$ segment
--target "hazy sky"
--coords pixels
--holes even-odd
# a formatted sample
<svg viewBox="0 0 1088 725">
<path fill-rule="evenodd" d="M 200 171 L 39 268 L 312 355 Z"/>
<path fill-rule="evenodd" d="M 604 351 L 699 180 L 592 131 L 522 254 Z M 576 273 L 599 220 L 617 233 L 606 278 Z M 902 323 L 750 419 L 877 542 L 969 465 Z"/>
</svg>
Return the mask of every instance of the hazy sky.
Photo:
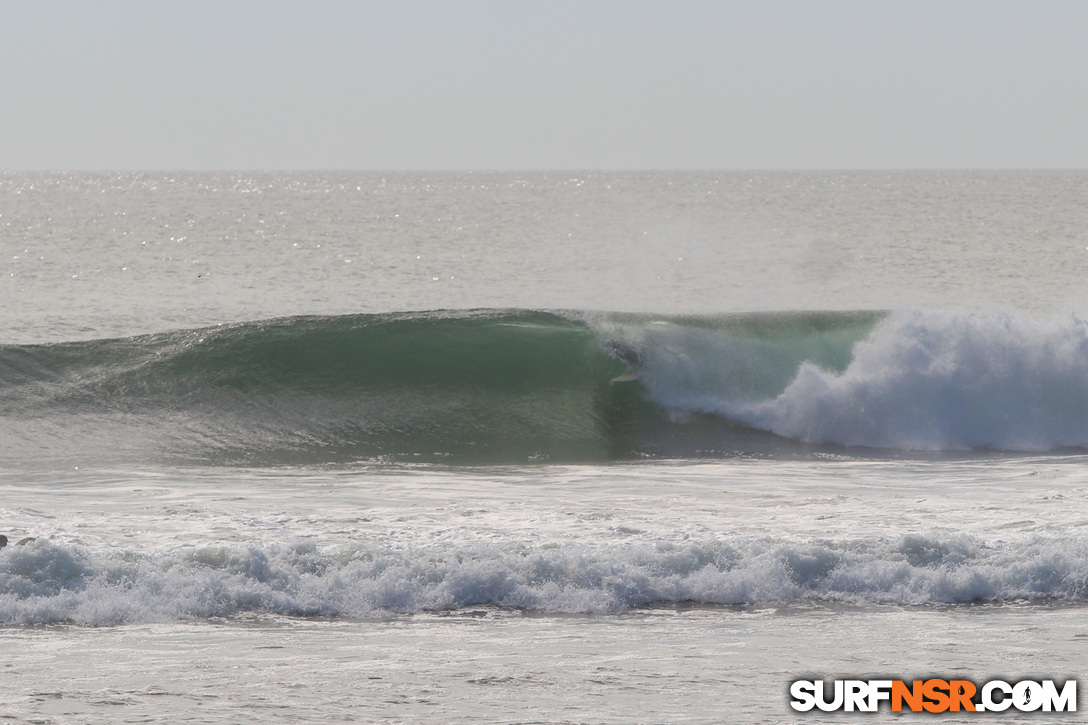
<svg viewBox="0 0 1088 725">
<path fill-rule="evenodd" d="M 0 169 L 629 169 L 1055 167 L 1088 168 L 1088 1 L 902 1 L 552 0 L 305 0 L 0 0 Z"/>
</svg>

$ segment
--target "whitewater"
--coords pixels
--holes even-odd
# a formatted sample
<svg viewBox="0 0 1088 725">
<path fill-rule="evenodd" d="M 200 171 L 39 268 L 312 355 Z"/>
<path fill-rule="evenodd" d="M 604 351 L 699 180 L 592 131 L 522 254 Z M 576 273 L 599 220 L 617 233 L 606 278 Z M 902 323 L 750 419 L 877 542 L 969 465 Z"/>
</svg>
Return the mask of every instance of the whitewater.
<svg viewBox="0 0 1088 725">
<path fill-rule="evenodd" d="M 0 174 L 0 534 L 0 639 L 6 652 L 0 714 L 16 722 L 793 722 L 788 683 L 807 678 L 954 676 L 975 681 L 1081 677 L 1088 582 L 1088 462 L 1087 175 L 1080 172 L 680 173 Z M 835 713 L 805 713 L 804 720 L 838 722 Z M 947 713 L 947 722 L 1000 719 Z"/>
</svg>

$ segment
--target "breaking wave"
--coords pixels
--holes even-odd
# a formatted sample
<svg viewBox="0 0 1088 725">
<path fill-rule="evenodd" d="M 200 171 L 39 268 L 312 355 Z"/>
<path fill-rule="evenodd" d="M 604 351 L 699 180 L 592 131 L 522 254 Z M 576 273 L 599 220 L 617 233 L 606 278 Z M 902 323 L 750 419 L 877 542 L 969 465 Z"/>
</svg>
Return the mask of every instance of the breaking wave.
<svg viewBox="0 0 1088 725">
<path fill-rule="evenodd" d="M 707 355 L 663 346 L 665 361 L 653 360 L 646 375 L 653 399 L 668 408 L 718 414 L 736 422 L 806 442 L 895 449 L 939 451 L 983 449 L 1038 451 L 1088 446 L 1088 324 L 1076 317 L 1047 322 L 1011 313 L 961 313 L 912 311 L 891 314 L 851 348 L 849 364 L 827 364 L 812 354 L 759 390 L 742 389 L 756 376 L 738 375 L 739 386 L 720 380 L 732 373 L 729 351 L 720 348 Z"/>
<path fill-rule="evenodd" d="M 288 318 L 128 338 L 43 345 L 0 345 L 0 459 L 10 464 L 48 459 L 111 461 L 136 459 L 235 464 L 330 463 L 372 460 L 472 463 L 605 461 L 645 456 L 805 455 L 826 446 L 919 451 L 979 450 L 1034 451 L 1088 447 L 1088 324 L 1075 317 L 1045 322 L 1011 312 L 791 312 L 688 317 L 519 310 L 468 311 Z"/>
</svg>

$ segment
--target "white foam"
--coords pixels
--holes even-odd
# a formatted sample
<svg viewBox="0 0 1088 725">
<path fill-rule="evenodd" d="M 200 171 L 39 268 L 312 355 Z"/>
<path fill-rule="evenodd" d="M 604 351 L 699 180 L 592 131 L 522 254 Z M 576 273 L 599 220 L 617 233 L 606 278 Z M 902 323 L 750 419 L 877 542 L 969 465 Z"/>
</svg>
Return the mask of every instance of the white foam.
<svg viewBox="0 0 1088 725">
<path fill-rule="evenodd" d="M 576 544 L 531 545 L 527 541 L 451 546 L 366 547 L 323 549 L 307 543 L 186 547 L 145 555 L 117 549 L 93 550 L 41 540 L 6 552 L 0 559 L 0 621 L 13 624 L 65 622 L 99 625 L 194 619 L 252 613 L 362 617 L 489 605 L 555 612 L 612 612 L 664 603 L 761 604 L 810 600 L 902 605 L 1043 598 L 1078 601 L 1088 596 L 1088 540 L 1034 537 L 990 543 L 968 536 L 911 534 L 890 538 L 781 541 L 773 538 L 721 538 L 682 543 Z"/>
<path fill-rule="evenodd" d="M 813 442 L 920 450 L 990 448 L 1031 452 L 1088 445 L 1088 324 L 1073 316 L 1044 323 L 1022 314 L 1006 312 L 979 313 L 914 311 L 895 313 L 878 325 L 867 340 L 855 345 L 852 363 L 841 373 L 823 369 L 809 361 L 801 364 L 791 382 L 777 395 L 757 400 L 726 385 L 713 390 L 684 384 L 678 375 L 662 374 L 644 376 L 655 400 L 671 408 L 712 413 L 790 438 Z M 717 370 L 722 364 L 715 359 L 693 361 L 689 353 L 667 363 L 679 369 L 703 366 Z"/>
</svg>

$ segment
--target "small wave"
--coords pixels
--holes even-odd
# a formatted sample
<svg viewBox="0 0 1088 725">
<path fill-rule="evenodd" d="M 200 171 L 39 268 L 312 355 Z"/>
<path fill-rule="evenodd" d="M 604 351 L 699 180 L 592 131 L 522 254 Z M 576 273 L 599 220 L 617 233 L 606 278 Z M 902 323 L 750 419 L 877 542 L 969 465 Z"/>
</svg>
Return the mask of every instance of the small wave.
<svg viewBox="0 0 1088 725">
<path fill-rule="evenodd" d="M 43 539 L 0 555 L 0 621 L 9 624 L 72 623 L 106 625 L 255 614 L 354 617 L 450 610 L 485 605 L 550 612 L 612 612 L 670 604 L 759 605 L 809 601 L 909 605 L 1023 600 L 1081 602 L 1088 598 L 1088 540 L 1035 538 L 991 544 L 966 536 L 912 534 L 886 539 L 787 541 L 764 539 L 709 539 L 678 544 L 661 542 L 618 545 L 501 543 L 398 547 L 364 544 L 325 549 L 308 542 L 254 545 L 204 545 L 159 552 L 96 551 Z"/>
</svg>

